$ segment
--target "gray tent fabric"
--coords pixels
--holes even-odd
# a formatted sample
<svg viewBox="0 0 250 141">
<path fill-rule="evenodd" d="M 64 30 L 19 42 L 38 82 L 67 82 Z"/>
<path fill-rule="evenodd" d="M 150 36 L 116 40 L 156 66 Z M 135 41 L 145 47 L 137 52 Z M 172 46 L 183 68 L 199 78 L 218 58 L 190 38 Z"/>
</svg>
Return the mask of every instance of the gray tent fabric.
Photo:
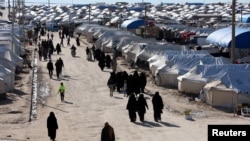
<svg viewBox="0 0 250 141">
<path fill-rule="evenodd" d="M 5 58 L 10 61 L 15 63 L 16 66 L 21 66 L 23 63 L 23 59 L 19 56 L 18 56 L 15 54 L 9 49 L 4 47 L 0 47 L 0 58 Z"/>
<path fill-rule="evenodd" d="M 226 72 L 226 73 L 221 79 L 221 80 L 226 87 L 229 88 L 233 89 L 236 93 L 242 93 L 246 94 L 250 96 L 250 89 L 249 85 L 250 77 L 250 71 L 238 71 L 237 73 L 233 72 Z"/>
<path fill-rule="evenodd" d="M 215 31 L 210 34 L 209 35 L 206 39 L 207 42 L 216 46 L 227 48 L 231 48 L 232 33 L 232 29 L 231 27 L 227 27 Z M 235 28 L 235 39 L 236 41 L 235 48 L 250 48 L 249 43 L 250 45 L 250 29 L 244 28 L 237 26 Z"/>
<path fill-rule="evenodd" d="M 238 71 L 237 73 L 233 72 L 226 72 L 223 76 L 223 77 L 218 80 L 207 83 L 202 90 L 200 94 L 200 96 L 201 100 L 212 106 L 217 107 L 221 107 L 230 108 L 234 107 L 238 104 L 247 103 L 249 103 L 250 100 L 249 87 L 250 73 L 246 71 Z"/>
<path fill-rule="evenodd" d="M 225 62 L 224 64 L 220 63 L 216 64 L 198 65 L 192 70 L 185 74 L 178 77 L 178 90 L 182 92 L 198 95 L 202 89 L 207 83 L 219 80 L 227 73 L 232 72 L 236 75 L 237 75 L 237 73 L 241 71 L 250 72 L 250 68 L 249 64 L 233 64 L 227 63 Z"/>
<path fill-rule="evenodd" d="M 0 88 L 1 89 L 5 91 L 5 92 L 9 92 L 9 91 L 13 90 L 14 86 L 14 73 L 10 70 L 1 65 L 0 66 L 0 78 L 3 80 L 0 82 L 4 82 L 5 86 L 4 84 L 4 88 Z"/>
</svg>

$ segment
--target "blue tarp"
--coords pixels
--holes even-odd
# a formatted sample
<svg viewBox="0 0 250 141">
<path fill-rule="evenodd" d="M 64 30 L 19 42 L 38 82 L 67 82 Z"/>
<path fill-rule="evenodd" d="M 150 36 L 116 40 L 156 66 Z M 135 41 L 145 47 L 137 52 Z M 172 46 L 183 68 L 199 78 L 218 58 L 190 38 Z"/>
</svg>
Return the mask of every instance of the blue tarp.
<svg viewBox="0 0 250 141">
<path fill-rule="evenodd" d="M 232 29 L 231 27 L 227 27 L 215 31 L 210 34 L 209 35 L 206 39 L 207 42 L 216 46 L 227 48 L 231 48 L 232 33 Z M 250 48 L 250 30 L 246 28 L 242 28 L 237 26 L 235 28 L 235 48 Z"/>
<path fill-rule="evenodd" d="M 113 5 L 101 5 L 97 7 L 102 10 L 107 9 L 113 10 L 117 9 L 117 6 Z"/>
<path fill-rule="evenodd" d="M 240 21 L 243 23 L 250 23 L 250 14 L 245 14 L 247 15 L 242 15 L 242 17 L 240 17 Z"/>
<path fill-rule="evenodd" d="M 237 73 L 233 72 L 227 72 L 221 79 L 221 80 L 227 88 L 232 88 L 236 93 L 240 93 L 250 95 L 250 89 L 249 85 L 250 77 L 249 71 L 238 71 Z"/>
<path fill-rule="evenodd" d="M 189 5 L 198 5 L 196 6 L 204 5 L 204 3 L 197 2 L 193 2 L 189 3 L 187 2 L 184 4 Z"/>
<path fill-rule="evenodd" d="M 133 19 L 127 20 L 122 23 L 121 26 L 122 29 L 135 29 L 139 27 L 140 26 L 141 26 L 145 25 L 145 23 L 143 19 L 139 19 L 135 18 Z"/>
<path fill-rule="evenodd" d="M 126 9 L 128 10 L 126 11 L 132 11 L 141 12 L 145 9 L 141 7 L 131 7 Z"/>
</svg>

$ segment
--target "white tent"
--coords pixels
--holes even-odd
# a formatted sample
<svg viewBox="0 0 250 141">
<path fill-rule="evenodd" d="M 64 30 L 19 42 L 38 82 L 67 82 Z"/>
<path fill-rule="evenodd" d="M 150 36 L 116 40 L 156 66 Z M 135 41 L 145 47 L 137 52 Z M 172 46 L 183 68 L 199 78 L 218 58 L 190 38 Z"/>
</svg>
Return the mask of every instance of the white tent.
<svg viewBox="0 0 250 141">
<path fill-rule="evenodd" d="M 4 82 L 5 86 L 4 84 L 4 88 L 0 88 L 2 90 L 6 92 L 10 92 L 9 91 L 13 90 L 14 86 L 14 73 L 10 70 L 1 65 L 0 66 L 0 77 L 3 81 L 0 82 Z"/>
<path fill-rule="evenodd" d="M 164 66 L 160 68 L 159 67 L 155 73 L 158 75 L 156 75 L 156 79 L 160 81 L 157 82 L 157 85 L 168 86 L 176 88 L 178 88 L 178 84 L 177 77 L 186 73 L 195 67 L 202 62 L 205 63 L 211 63 L 211 60 L 214 60 L 214 57 L 210 55 L 204 54 L 191 54 L 187 55 L 175 55 L 171 61 L 173 62 L 171 63 L 167 63 L 166 66 Z M 214 63 L 213 61 L 212 63 Z"/>
<path fill-rule="evenodd" d="M 22 66 L 23 62 L 23 59 L 15 54 L 9 49 L 4 47 L 0 47 L 0 58 L 5 58 L 10 61 L 15 63 L 15 65 L 20 66 Z"/>
<path fill-rule="evenodd" d="M 152 38 L 147 38 L 149 39 L 144 39 L 140 40 L 132 41 L 129 46 L 127 46 L 122 49 L 122 53 L 125 57 L 128 63 L 129 62 L 136 62 L 137 60 L 138 55 L 148 46 L 152 46 L 157 45 L 156 40 Z"/>
<path fill-rule="evenodd" d="M 110 29 L 108 30 L 107 30 L 101 34 L 97 37 L 97 41 L 95 43 L 96 48 L 102 49 L 102 44 L 111 38 L 115 38 L 117 36 L 133 36 L 133 34 L 129 32 L 125 32 L 120 30 Z"/>
<path fill-rule="evenodd" d="M 14 73 L 15 73 L 16 65 L 14 62 L 12 62 L 9 60 L 5 58 L 0 57 L 0 64 L 4 67 L 10 70 Z"/>
<path fill-rule="evenodd" d="M 201 50 L 198 51 L 194 50 L 186 50 L 185 47 L 179 46 L 170 46 L 166 48 L 166 50 L 161 51 L 150 58 L 148 59 L 150 71 L 154 77 L 155 76 L 157 75 L 157 70 L 162 68 L 168 64 L 172 60 L 174 56 L 179 55 L 197 54 L 207 54 L 208 56 L 208 52 Z M 172 62 L 171 64 L 173 64 Z"/>
<path fill-rule="evenodd" d="M 130 62 L 134 62 L 134 64 L 136 60 L 135 60 L 137 55 L 145 46 L 145 44 L 139 43 L 131 42 L 130 46 L 129 44 L 126 48 L 124 48 L 123 52 L 122 52 L 125 57 L 126 61 L 130 63 Z"/>
<path fill-rule="evenodd" d="M 94 42 L 93 38 L 94 40 L 94 38 L 97 39 L 98 39 L 99 36 L 105 32 L 105 31 L 110 30 L 109 28 L 101 26 L 94 26 L 96 27 L 91 27 L 86 31 L 87 35 L 87 41 L 90 42 Z"/>
<path fill-rule="evenodd" d="M 18 39 L 14 38 L 14 42 L 13 47 L 12 49 L 12 41 L 11 40 L 1 41 L 0 44 L 0 48 L 3 47 L 7 48 L 14 51 L 13 52 L 13 53 L 19 55 L 24 55 L 26 52 L 24 48 L 22 47 L 21 46 L 20 41 Z"/>
<path fill-rule="evenodd" d="M 206 84 L 207 83 L 220 79 L 225 73 L 231 71 L 235 72 L 242 71 L 250 71 L 250 66 L 247 64 L 232 64 L 229 62 L 223 62 L 223 61 L 220 63 L 216 63 L 208 65 L 197 65 L 194 69 L 183 75 L 181 75 L 177 78 L 178 80 L 178 90 L 181 92 L 198 95 L 202 89 Z M 221 58 L 215 58 L 219 60 Z"/>
<path fill-rule="evenodd" d="M 204 102 L 205 101 L 208 104 L 215 107 L 236 108 L 237 104 L 248 103 L 250 102 L 250 86 L 249 88 L 250 73 L 245 71 L 238 71 L 237 73 L 230 71 L 232 72 L 226 72 L 221 79 L 207 83 L 204 87 L 200 96 Z"/>
<path fill-rule="evenodd" d="M 131 36 L 126 37 L 122 38 L 120 42 L 117 44 L 117 49 L 116 47 L 117 51 L 122 52 L 123 48 L 132 42 L 140 42 L 138 41 L 142 40 L 142 38 L 138 36 L 132 36 L 133 37 L 134 38 L 130 38 L 128 37 L 132 37 Z"/>
<path fill-rule="evenodd" d="M 136 57 L 136 60 L 139 59 L 142 61 L 148 61 L 148 59 L 149 59 L 156 54 L 158 55 L 160 54 L 164 54 L 164 52 L 175 51 L 180 51 L 180 52 L 184 51 L 188 51 L 189 49 L 188 47 L 180 45 L 172 44 L 159 43 L 155 43 L 153 44 L 147 44 L 144 49 L 140 52 L 138 54 Z"/>
<path fill-rule="evenodd" d="M 117 35 L 115 36 L 111 36 L 106 39 L 105 38 L 105 42 L 104 40 L 102 44 L 101 42 L 101 50 L 106 53 L 113 53 L 113 51 L 114 47 L 118 47 L 117 46 L 123 39 L 127 38 L 131 38 L 132 39 L 137 37 L 134 35 Z"/>
</svg>

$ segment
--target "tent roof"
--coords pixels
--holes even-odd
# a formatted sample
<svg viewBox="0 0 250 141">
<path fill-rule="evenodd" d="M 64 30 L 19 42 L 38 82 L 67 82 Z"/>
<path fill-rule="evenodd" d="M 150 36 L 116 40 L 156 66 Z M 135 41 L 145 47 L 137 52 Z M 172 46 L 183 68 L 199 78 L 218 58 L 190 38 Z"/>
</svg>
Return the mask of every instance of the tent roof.
<svg viewBox="0 0 250 141">
<path fill-rule="evenodd" d="M 244 14 L 246 15 L 242 15 L 242 17 L 240 19 L 242 23 L 250 23 L 250 14 Z"/>
<path fill-rule="evenodd" d="M 139 27 L 140 26 L 145 25 L 145 23 L 143 19 L 140 19 L 135 18 L 128 20 L 124 21 L 121 25 L 121 28 L 126 29 L 134 29 Z"/>
<path fill-rule="evenodd" d="M 143 8 L 141 7 L 131 7 L 127 8 L 127 11 L 131 11 L 142 12 L 143 10 Z"/>
<path fill-rule="evenodd" d="M 231 72 L 227 72 L 221 79 L 221 80 L 223 83 L 227 88 L 231 88 L 237 93 L 241 93 L 248 94 L 249 96 L 250 92 L 250 89 L 249 84 L 250 76 L 249 71 L 238 71 L 237 73 Z"/>
<path fill-rule="evenodd" d="M 227 48 L 231 48 L 232 33 L 232 29 L 231 27 L 227 27 L 215 31 L 210 34 L 209 35 L 206 40 L 207 42 L 212 44 L 216 46 Z M 235 29 L 235 38 L 236 42 L 235 44 L 235 48 L 249 48 L 250 40 L 250 29 L 244 28 L 242 28 L 238 26 L 236 26 Z"/>
<path fill-rule="evenodd" d="M 115 5 L 99 5 L 98 8 L 102 10 L 108 8 L 106 9 L 111 9 L 112 10 L 117 9 L 117 6 Z"/>
</svg>

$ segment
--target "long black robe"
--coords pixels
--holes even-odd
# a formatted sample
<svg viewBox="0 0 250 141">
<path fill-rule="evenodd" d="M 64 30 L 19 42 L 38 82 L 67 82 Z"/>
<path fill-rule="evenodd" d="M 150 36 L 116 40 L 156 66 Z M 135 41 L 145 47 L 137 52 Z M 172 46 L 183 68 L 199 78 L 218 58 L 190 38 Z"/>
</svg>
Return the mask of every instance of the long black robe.
<svg viewBox="0 0 250 141">
<path fill-rule="evenodd" d="M 153 108 L 154 112 L 154 119 L 157 123 L 159 119 L 160 120 L 161 120 L 161 116 L 162 110 L 164 106 L 162 98 L 159 94 L 159 92 L 156 92 L 152 99 Z"/>
<path fill-rule="evenodd" d="M 127 109 L 129 113 L 129 117 L 131 122 L 135 122 L 136 121 L 136 117 L 137 105 L 137 101 L 134 94 L 131 94 L 129 97 L 129 98 L 126 109 Z"/>
<path fill-rule="evenodd" d="M 50 139 L 54 140 L 56 137 L 56 131 L 58 128 L 57 120 L 53 112 L 50 112 L 50 114 L 48 118 L 47 119 L 47 123 L 48 135 L 50 138 Z"/>
</svg>

